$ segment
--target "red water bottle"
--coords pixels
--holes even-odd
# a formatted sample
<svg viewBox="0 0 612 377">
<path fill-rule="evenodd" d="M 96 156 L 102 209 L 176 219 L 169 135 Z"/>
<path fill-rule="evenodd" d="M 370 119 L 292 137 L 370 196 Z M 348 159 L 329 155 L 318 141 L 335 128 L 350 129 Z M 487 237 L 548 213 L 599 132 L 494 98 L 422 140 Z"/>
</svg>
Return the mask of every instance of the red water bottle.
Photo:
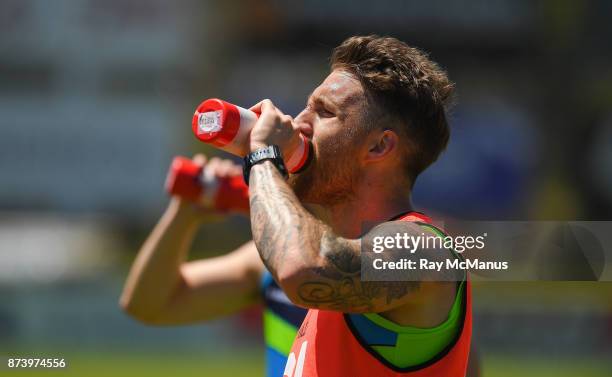
<svg viewBox="0 0 612 377">
<path fill-rule="evenodd" d="M 213 208 L 218 211 L 223 212 L 237 212 L 248 213 L 249 209 L 249 202 L 248 189 L 241 175 L 219 179 L 206 171 L 202 167 L 186 157 L 177 156 L 173 160 L 165 182 L 165 189 L 169 194 L 177 196 L 194 203 Z"/>
<path fill-rule="evenodd" d="M 243 157 L 249 153 L 249 134 L 257 120 L 259 114 L 219 99 L 207 99 L 197 107 L 192 120 L 192 129 L 195 136 L 200 140 L 230 153 Z M 297 149 L 284 156 L 285 164 L 290 173 L 296 173 L 307 165 L 308 159 L 312 153 L 310 145 L 306 138 L 300 134 L 300 143 Z"/>
</svg>

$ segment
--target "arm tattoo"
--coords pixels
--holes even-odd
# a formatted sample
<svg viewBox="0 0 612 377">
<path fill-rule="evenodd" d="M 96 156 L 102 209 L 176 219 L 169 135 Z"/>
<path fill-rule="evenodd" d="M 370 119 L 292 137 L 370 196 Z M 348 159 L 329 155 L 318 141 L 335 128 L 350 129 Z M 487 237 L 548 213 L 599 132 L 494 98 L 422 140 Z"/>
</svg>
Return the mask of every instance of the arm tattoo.
<svg viewBox="0 0 612 377">
<path fill-rule="evenodd" d="M 272 274 L 277 277 L 279 267 L 287 263 L 298 262 L 301 255 L 297 251 L 313 249 L 312 244 L 320 235 L 320 223 L 304 209 L 298 199 L 277 170 L 270 162 L 264 162 L 253 167 L 250 176 L 250 192 L 251 224 L 253 237 L 262 259 Z M 290 255 L 285 255 L 290 251 Z"/>
<path fill-rule="evenodd" d="M 299 288 L 300 299 L 309 306 L 346 312 L 372 312 L 376 310 L 377 304 L 381 302 L 386 305 L 390 304 L 393 300 L 402 298 L 419 286 L 419 281 L 361 281 L 361 243 L 357 240 L 348 240 L 334 235 L 330 230 L 326 230 L 321 238 L 320 253 L 323 257 L 323 266 L 317 269 L 317 280 L 304 282 Z"/>
<path fill-rule="evenodd" d="M 314 217 L 305 209 L 275 167 L 269 161 L 253 166 L 250 176 L 250 209 L 253 238 L 263 262 L 275 278 L 279 277 L 282 268 L 304 267 L 304 271 L 294 294 L 287 292 L 292 299 L 303 306 L 347 312 L 372 312 L 379 308 L 405 296 L 419 287 L 419 278 L 409 281 L 375 282 L 361 280 L 361 241 L 343 238 L 334 234 L 331 228 Z"/>
</svg>

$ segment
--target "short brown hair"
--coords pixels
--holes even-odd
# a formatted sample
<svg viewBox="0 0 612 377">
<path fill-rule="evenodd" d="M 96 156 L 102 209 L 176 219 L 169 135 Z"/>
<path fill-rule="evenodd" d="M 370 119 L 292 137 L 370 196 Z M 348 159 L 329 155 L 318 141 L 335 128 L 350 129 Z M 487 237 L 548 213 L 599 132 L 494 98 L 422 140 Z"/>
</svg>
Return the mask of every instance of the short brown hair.
<svg viewBox="0 0 612 377">
<path fill-rule="evenodd" d="M 367 122 L 375 127 L 389 127 L 393 124 L 400 124 L 400 133 L 404 133 L 408 140 L 407 151 L 408 151 L 407 166 L 410 180 L 412 184 L 421 172 L 437 159 L 448 143 L 450 132 L 447 120 L 447 108 L 450 103 L 454 88 L 445 71 L 428 58 L 427 54 L 395 38 L 372 35 L 350 37 L 334 49 L 331 59 L 331 70 L 338 69 L 346 70 L 360 80 L 365 90 L 367 99 L 373 101 L 378 111 L 369 110 L 366 116 Z"/>
</svg>

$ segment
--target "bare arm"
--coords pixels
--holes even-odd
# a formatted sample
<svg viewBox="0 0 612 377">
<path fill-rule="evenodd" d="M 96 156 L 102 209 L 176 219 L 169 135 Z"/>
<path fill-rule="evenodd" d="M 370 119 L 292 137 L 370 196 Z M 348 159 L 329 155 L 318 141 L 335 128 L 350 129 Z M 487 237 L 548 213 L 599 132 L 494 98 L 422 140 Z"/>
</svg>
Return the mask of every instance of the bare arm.
<svg viewBox="0 0 612 377">
<path fill-rule="evenodd" d="M 223 256 L 192 262 L 186 262 L 188 252 L 200 222 L 193 206 L 173 198 L 168 208 L 140 250 L 128 276 L 119 304 L 132 316 L 143 322 L 151 324 L 181 324 L 207 320 L 235 312 L 258 301 L 258 280 L 264 268 L 259 258 L 253 242 L 249 242 L 233 252 Z"/>
<path fill-rule="evenodd" d="M 267 161 L 256 165 L 252 168 L 250 178 L 250 193 L 251 223 L 253 236 L 263 262 L 274 276 L 290 299 L 300 306 L 348 312 L 384 312 L 402 305 L 410 299 L 410 293 L 419 288 L 419 281 L 428 277 L 416 275 L 410 281 L 388 282 L 369 282 L 361 280 L 361 239 L 347 239 L 334 234 L 331 228 L 314 217 L 303 207 L 291 189 L 271 162 Z M 395 222 L 396 231 L 416 235 L 422 234 L 422 230 L 418 225 L 406 222 Z M 437 253 L 439 258 L 445 258 L 449 255 Z M 415 270 L 414 274 L 424 274 L 419 270 Z"/>
</svg>

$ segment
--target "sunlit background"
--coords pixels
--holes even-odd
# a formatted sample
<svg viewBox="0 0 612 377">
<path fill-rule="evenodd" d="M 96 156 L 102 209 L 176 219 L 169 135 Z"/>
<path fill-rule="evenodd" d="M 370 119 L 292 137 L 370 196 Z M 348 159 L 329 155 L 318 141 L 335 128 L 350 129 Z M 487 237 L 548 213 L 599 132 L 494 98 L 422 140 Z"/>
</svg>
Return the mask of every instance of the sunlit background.
<svg viewBox="0 0 612 377">
<path fill-rule="evenodd" d="M 207 324 L 169 328 L 146 327 L 120 312 L 117 301 L 127 270 L 141 244 L 168 202 L 162 186 L 172 156 L 219 153 L 197 142 L 189 129 L 194 108 L 205 98 L 218 97 L 246 107 L 269 97 L 285 112 L 296 115 L 304 105 L 308 94 L 327 74 L 330 50 L 350 35 L 375 33 L 395 36 L 426 51 L 447 70 L 457 86 L 457 103 L 452 113 L 452 139 L 446 154 L 417 181 L 414 200 L 419 208 L 460 218 L 499 220 L 612 220 L 612 3 L 607 1 L 525 1 L 503 0 L 426 1 L 378 0 L 302 1 L 28 0 L 0 0 L 0 356 L 66 357 L 69 368 L 56 374 L 82 376 L 263 376 L 263 348 L 258 309 Z M 492 283 L 475 285 L 475 336 L 485 376 L 612 376 L 612 284 L 600 283 Z M 202 227 L 191 257 L 200 258 L 229 251 L 251 237 L 247 218 L 234 217 Z"/>
</svg>

